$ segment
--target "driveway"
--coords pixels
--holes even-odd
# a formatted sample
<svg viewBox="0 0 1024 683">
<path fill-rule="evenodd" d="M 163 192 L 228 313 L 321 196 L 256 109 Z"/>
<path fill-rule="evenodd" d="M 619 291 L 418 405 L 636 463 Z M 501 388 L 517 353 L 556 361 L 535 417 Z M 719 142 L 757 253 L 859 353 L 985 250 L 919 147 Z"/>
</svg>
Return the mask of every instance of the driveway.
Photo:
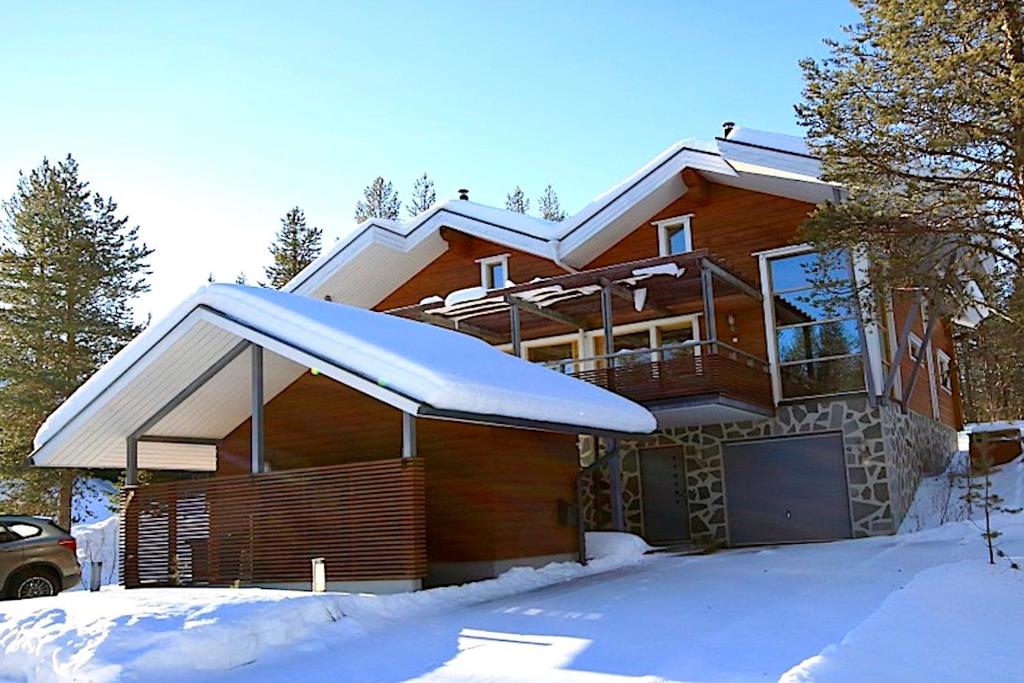
<svg viewBox="0 0 1024 683">
<path fill-rule="evenodd" d="M 980 545 L 968 537 L 974 532 L 960 524 L 920 534 L 824 544 L 728 551 L 701 557 L 652 557 L 640 565 L 385 628 L 316 653 L 289 649 L 210 680 L 223 681 L 489 681 L 631 681 L 635 680 L 726 681 L 777 680 L 783 673 L 840 640 L 876 611 L 889 595 L 901 589 L 920 570 L 961 559 L 980 557 Z"/>
</svg>

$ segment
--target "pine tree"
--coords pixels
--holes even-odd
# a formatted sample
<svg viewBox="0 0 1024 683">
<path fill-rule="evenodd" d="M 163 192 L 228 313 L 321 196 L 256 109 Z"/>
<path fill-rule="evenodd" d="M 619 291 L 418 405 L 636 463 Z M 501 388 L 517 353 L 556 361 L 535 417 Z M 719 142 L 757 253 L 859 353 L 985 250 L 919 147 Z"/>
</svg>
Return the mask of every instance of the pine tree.
<svg viewBox="0 0 1024 683">
<path fill-rule="evenodd" d="M 308 227 L 303 211 L 296 205 L 281 220 L 281 226 L 269 250 L 273 257 L 273 263 L 265 269 L 265 276 L 269 282 L 269 286 L 279 289 L 319 256 L 321 250 L 322 232 L 319 227 Z"/>
<path fill-rule="evenodd" d="M 383 177 L 378 176 L 371 184 L 364 189 L 364 198 L 357 203 L 355 213 L 355 220 L 360 223 L 370 218 L 380 218 L 396 220 L 399 215 L 401 203 L 390 182 L 385 181 Z"/>
<path fill-rule="evenodd" d="M 826 179 L 848 188 L 849 200 L 819 208 L 807 225 L 807 237 L 821 249 L 847 247 L 867 257 L 871 281 L 887 289 L 905 284 L 928 287 L 930 300 L 941 302 L 951 312 L 973 303 L 965 282 L 977 279 L 987 297 L 1000 288 L 977 265 L 981 259 L 993 259 L 1002 274 L 1018 269 L 1024 249 L 1024 9 L 1019 0 L 977 0 L 973 2 L 855 0 L 862 21 L 847 28 L 845 41 L 826 41 L 832 54 L 823 60 L 801 61 L 805 81 L 804 102 L 796 108 L 813 150 L 822 157 Z"/>
<path fill-rule="evenodd" d="M 413 186 L 412 198 L 407 209 L 409 216 L 415 216 L 425 211 L 431 207 L 436 203 L 436 194 L 435 187 L 433 182 L 425 172 L 424 174 L 416 179 Z"/>
<path fill-rule="evenodd" d="M 565 220 L 566 214 L 561 208 L 558 197 L 551 184 L 548 184 L 541 195 L 538 199 L 538 207 L 541 217 L 547 220 L 555 222 L 560 222 Z"/>
<path fill-rule="evenodd" d="M 527 213 L 529 209 L 530 203 L 520 186 L 517 185 L 512 192 L 508 193 L 506 199 L 506 209 L 523 214 Z"/>
<path fill-rule="evenodd" d="M 80 179 L 78 165 L 71 156 L 54 165 L 47 160 L 27 175 L 21 174 L 13 197 L 4 204 L 0 249 L 0 371 L 0 478 L 6 485 L 4 511 L 56 515 L 65 526 L 71 522 L 71 502 L 76 471 L 32 468 L 25 462 L 32 449 L 32 438 L 44 418 L 65 400 L 89 376 L 140 331 L 134 322 L 131 301 L 147 290 L 147 259 L 151 252 L 138 238 L 138 227 L 129 227 L 127 217 L 117 217 L 117 203 L 89 190 L 88 183 Z"/>
</svg>

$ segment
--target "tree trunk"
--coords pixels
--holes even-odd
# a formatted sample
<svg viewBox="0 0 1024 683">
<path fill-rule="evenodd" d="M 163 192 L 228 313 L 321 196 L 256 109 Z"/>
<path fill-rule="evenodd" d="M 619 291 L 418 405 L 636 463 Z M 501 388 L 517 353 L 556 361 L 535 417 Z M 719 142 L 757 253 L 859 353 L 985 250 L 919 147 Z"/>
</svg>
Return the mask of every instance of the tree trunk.
<svg viewBox="0 0 1024 683">
<path fill-rule="evenodd" d="M 70 470 L 62 470 L 60 476 L 60 483 L 58 507 L 58 524 L 65 529 L 70 529 L 72 522 L 72 504 L 75 475 L 74 471 Z"/>
</svg>

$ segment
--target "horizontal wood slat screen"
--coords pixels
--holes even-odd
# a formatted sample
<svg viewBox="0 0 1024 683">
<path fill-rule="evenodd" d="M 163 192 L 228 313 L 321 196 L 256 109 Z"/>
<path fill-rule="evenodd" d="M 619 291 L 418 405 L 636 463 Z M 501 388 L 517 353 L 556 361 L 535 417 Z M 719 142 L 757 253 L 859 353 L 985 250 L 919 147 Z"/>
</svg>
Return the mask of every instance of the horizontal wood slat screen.
<svg viewBox="0 0 1024 683">
<path fill-rule="evenodd" d="M 635 359 L 609 367 L 579 370 L 567 374 L 640 402 L 714 394 L 720 394 L 756 405 L 773 408 L 770 377 L 764 365 L 747 363 L 742 359 L 728 357 L 725 353 L 706 352 L 699 356 L 689 353 L 654 361 Z"/>
<path fill-rule="evenodd" d="M 324 557 L 328 581 L 419 579 L 426 574 L 425 487 L 423 463 L 417 459 L 403 461 L 396 459 L 146 485 L 127 493 L 122 510 L 122 581 L 126 587 L 181 585 L 226 585 L 235 583 L 309 582 L 311 574 L 310 558 Z"/>
</svg>

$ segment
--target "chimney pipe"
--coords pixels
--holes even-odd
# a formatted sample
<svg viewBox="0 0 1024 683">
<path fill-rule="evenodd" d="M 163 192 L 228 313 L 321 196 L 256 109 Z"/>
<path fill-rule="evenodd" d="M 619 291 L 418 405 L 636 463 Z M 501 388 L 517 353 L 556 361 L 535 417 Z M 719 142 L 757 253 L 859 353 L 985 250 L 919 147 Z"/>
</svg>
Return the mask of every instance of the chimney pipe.
<svg viewBox="0 0 1024 683">
<path fill-rule="evenodd" d="M 735 126 L 735 123 L 732 121 L 727 121 L 722 124 L 723 130 L 723 137 L 727 139 Z"/>
<path fill-rule="evenodd" d="M 469 200 L 469 189 L 463 188 L 458 190 L 460 200 Z"/>
</svg>

